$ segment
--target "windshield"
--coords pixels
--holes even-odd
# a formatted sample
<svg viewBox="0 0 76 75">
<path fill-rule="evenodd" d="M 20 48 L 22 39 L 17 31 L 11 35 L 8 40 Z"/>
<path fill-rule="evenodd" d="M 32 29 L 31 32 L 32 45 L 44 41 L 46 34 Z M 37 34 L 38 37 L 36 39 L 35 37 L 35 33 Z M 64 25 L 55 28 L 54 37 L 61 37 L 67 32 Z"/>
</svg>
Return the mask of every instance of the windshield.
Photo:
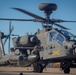
<svg viewBox="0 0 76 75">
<path fill-rule="evenodd" d="M 50 31 L 49 39 L 51 43 L 54 37 L 55 37 L 56 33 L 57 32 L 53 31 L 51 33 Z"/>
<path fill-rule="evenodd" d="M 73 34 L 69 32 L 64 30 L 60 30 L 61 33 L 69 40 L 76 40 L 76 36 Z"/>
</svg>

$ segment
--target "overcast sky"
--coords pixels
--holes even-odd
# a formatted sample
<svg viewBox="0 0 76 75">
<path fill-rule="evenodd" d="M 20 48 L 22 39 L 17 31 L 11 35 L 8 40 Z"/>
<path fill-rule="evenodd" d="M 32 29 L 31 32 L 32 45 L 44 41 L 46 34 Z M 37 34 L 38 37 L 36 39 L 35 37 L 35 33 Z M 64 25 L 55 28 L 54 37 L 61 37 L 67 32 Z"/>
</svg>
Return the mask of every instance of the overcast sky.
<svg viewBox="0 0 76 75">
<path fill-rule="evenodd" d="M 0 0 L 0 18 L 14 18 L 18 19 L 16 18 L 21 19 L 31 19 L 33 18 L 23 13 L 17 11 L 13 9 L 11 9 L 12 7 L 21 8 L 27 10 L 40 16 L 45 17 L 43 11 L 40 11 L 38 8 L 39 4 L 42 3 L 56 3 L 57 5 L 57 10 L 52 13 L 50 17 L 51 18 L 57 19 L 68 20 L 75 20 L 76 22 L 76 0 Z M 42 29 L 42 25 L 40 23 L 28 22 L 12 22 L 12 26 L 14 26 L 14 29 L 12 33 L 15 34 L 20 35 L 20 36 L 24 35 L 28 32 L 30 35 L 31 33 L 34 34 L 37 30 L 38 28 Z M 9 21 L 0 21 L 0 31 L 5 32 L 3 33 L 8 34 L 9 25 Z M 59 23 L 62 25 L 72 30 L 69 30 L 69 31 L 76 35 L 76 23 Z M 8 53 L 8 47 L 6 43 L 5 50 L 6 48 L 6 53 Z M 12 43 L 11 41 L 11 45 L 12 47 Z"/>
</svg>

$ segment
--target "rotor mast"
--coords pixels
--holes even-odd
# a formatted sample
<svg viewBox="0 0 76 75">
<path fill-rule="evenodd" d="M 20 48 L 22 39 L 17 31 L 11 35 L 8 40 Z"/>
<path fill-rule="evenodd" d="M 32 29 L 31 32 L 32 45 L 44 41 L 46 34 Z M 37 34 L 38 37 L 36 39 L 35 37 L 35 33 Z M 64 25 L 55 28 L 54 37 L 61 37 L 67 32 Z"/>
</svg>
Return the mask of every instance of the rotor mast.
<svg viewBox="0 0 76 75">
<path fill-rule="evenodd" d="M 54 12 L 57 8 L 57 5 L 53 3 L 42 3 L 39 5 L 39 9 L 43 11 L 44 11 L 44 16 L 45 14 L 46 23 L 45 21 L 46 26 L 43 27 L 45 28 L 49 28 L 50 26 L 49 27 L 50 21 L 50 16 L 52 13 L 53 10 Z"/>
</svg>

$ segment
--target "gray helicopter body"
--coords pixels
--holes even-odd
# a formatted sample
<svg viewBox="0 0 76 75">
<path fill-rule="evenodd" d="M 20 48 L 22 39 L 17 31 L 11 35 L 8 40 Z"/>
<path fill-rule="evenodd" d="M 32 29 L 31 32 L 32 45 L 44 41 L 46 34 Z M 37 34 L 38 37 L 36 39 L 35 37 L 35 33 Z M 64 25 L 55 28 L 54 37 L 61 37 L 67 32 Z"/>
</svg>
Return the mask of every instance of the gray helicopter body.
<svg viewBox="0 0 76 75">
<path fill-rule="evenodd" d="M 42 72 L 45 67 L 50 63 L 60 62 L 60 67 L 63 71 L 64 69 L 64 73 L 70 73 L 70 68 L 76 68 L 76 36 L 75 36 L 69 32 L 67 30 L 69 29 L 65 27 L 58 24 L 56 23 L 65 22 L 76 22 L 76 21 L 69 21 L 57 19 L 50 19 L 50 14 L 57 9 L 57 8 L 56 4 L 47 3 L 43 3 L 39 5 L 39 9 L 44 11 L 45 15 L 45 18 L 39 16 L 25 10 L 18 8 L 12 8 L 14 9 L 29 15 L 35 18 L 36 19 L 12 19 L 0 18 L 0 20 L 18 21 L 30 21 L 39 22 L 43 23 L 43 29 L 41 30 L 37 29 L 39 30 L 33 35 L 28 34 L 23 36 L 19 36 L 12 38 L 13 43 L 14 47 L 12 48 L 9 47 L 9 48 L 11 52 L 9 54 L 5 55 L 4 49 L 4 45 L 6 41 L 7 41 L 8 37 L 10 42 L 10 37 L 12 30 L 13 32 L 13 26 L 11 29 L 11 21 L 10 24 L 9 31 L 9 35 L 4 35 L 1 31 L 0 34 L 0 63 L 1 67 L 3 65 L 20 66 L 28 66 L 33 65 L 34 71 L 37 72 Z M 53 24 L 61 28 L 61 30 L 52 27 Z M 5 42 L 4 43 L 3 45 L 3 43 L 2 39 L 3 39 L 6 38 Z M 52 25 L 49 25 L 50 24 Z M 10 44 L 9 45 L 10 47 Z"/>
</svg>

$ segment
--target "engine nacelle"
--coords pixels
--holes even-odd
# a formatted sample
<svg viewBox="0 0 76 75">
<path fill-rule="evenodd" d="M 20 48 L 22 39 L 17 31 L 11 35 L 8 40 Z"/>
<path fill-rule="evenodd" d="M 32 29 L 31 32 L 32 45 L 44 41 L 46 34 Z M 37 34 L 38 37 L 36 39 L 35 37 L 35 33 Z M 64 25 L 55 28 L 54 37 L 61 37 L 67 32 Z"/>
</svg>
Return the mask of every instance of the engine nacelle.
<svg viewBox="0 0 76 75">
<path fill-rule="evenodd" d="M 15 47 L 32 47 L 39 43 L 39 42 L 38 38 L 34 35 L 24 35 L 26 36 L 22 36 L 17 38 L 18 37 L 13 38 L 13 43 Z"/>
</svg>

